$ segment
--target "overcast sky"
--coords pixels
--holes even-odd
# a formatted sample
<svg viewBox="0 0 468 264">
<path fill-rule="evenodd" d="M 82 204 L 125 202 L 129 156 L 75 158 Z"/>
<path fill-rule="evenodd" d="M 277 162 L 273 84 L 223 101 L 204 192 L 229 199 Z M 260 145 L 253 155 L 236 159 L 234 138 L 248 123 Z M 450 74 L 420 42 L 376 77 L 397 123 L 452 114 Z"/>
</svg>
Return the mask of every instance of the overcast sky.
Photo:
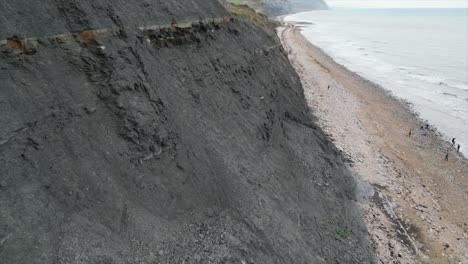
<svg viewBox="0 0 468 264">
<path fill-rule="evenodd" d="M 326 0 L 329 6 L 333 8 L 351 7 L 366 8 L 468 8 L 468 0 Z"/>
</svg>

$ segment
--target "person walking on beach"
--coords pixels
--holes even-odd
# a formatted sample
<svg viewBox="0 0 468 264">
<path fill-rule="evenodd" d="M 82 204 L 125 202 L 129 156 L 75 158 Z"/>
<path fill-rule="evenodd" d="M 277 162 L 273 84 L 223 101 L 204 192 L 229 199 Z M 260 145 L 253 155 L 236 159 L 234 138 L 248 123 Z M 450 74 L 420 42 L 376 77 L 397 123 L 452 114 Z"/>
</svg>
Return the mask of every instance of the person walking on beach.
<svg viewBox="0 0 468 264">
<path fill-rule="evenodd" d="M 456 138 L 453 138 L 452 140 L 452 144 L 454 147 L 455 143 Z"/>
<path fill-rule="evenodd" d="M 457 153 L 459 153 L 460 148 L 460 144 L 458 144 L 457 147 Z"/>
<path fill-rule="evenodd" d="M 412 135 L 412 130 L 411 128 L 408 132 L 408 137 L 410 138 Z"/>
<path fill-rule="evenodd" d="M 445 156 L 445 161 L 448 161 L 449 157 L 449 153 L 447 152 Z"/>
</svg>

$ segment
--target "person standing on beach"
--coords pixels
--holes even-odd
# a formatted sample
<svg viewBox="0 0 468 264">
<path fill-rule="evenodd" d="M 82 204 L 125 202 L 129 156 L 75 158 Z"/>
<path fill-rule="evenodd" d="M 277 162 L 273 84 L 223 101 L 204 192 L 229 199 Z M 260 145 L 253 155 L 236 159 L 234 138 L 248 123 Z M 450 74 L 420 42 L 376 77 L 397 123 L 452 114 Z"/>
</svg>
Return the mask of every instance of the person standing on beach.
<svg viewBox="0 0 468 264">
<path fill-rule="evenodd" d="M 455 142 L 456 138 L 453 138 L 452 141 L 452 145 L 455 145 Z"/>
<path fill-rule="evenodd" d="M 458 144 L 457 149 L 457 153 L 459 153 L 460 148 L 460 144 Z"/>
<path fill-rule="evenodd" d="M 448 161 L 449 155 L 448 151 L 445 156 L 445 161 Z"/>
<path fill-rule="evenodd" d="M 412 130 L 411 128 L 408 132 L 408 137 L 411 137 L 412 135 Z"/>
</svg>

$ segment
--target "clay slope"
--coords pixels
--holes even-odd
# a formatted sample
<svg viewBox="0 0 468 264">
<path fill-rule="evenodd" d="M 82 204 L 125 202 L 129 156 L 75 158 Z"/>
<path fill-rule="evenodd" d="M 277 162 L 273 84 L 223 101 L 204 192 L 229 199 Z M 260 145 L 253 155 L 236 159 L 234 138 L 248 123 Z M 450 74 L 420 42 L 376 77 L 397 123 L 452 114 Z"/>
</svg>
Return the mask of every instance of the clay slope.
<svg viewBox="0 0 468 264">
<path fill-rule="evenodd" d="M 298 78 L 274 35 L 237 16 L 229 14 L 217 1 L 201 0 L 184 1 L 114 0 L 78 1 L 46 0 L 38 2 L 19 0 L 0 3 L 0 161 L 0 257 L 3 263 L 367 263 L 373 262 L 366 238 L 366 231 L 355 205 L 355 184 L 337 151 L 316 126 L 306 104 Z"/>
</svg>

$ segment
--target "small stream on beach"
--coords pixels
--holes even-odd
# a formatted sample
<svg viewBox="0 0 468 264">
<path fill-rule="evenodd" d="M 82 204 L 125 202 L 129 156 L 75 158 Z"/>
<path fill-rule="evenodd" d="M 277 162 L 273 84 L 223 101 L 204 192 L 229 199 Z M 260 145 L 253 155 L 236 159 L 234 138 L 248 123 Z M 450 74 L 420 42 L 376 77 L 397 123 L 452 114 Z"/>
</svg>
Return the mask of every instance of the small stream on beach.
<svg viewBox="0 0 468 264">
<path fill-rule="evenodd" d="M 468 16 L 468 9 L 337 9 L 338 10 L 304 12 L 286 17 L 285 21 L 309 23 L 302 24 L 303 34 L 308 40 L 322 49 L 340 64 L 387 89 L 397 96 L 411 103 L 417 113 L 440 131 L 448 141 L 455 137 L 463 153 L 468 153 Z"/>
</svg>

